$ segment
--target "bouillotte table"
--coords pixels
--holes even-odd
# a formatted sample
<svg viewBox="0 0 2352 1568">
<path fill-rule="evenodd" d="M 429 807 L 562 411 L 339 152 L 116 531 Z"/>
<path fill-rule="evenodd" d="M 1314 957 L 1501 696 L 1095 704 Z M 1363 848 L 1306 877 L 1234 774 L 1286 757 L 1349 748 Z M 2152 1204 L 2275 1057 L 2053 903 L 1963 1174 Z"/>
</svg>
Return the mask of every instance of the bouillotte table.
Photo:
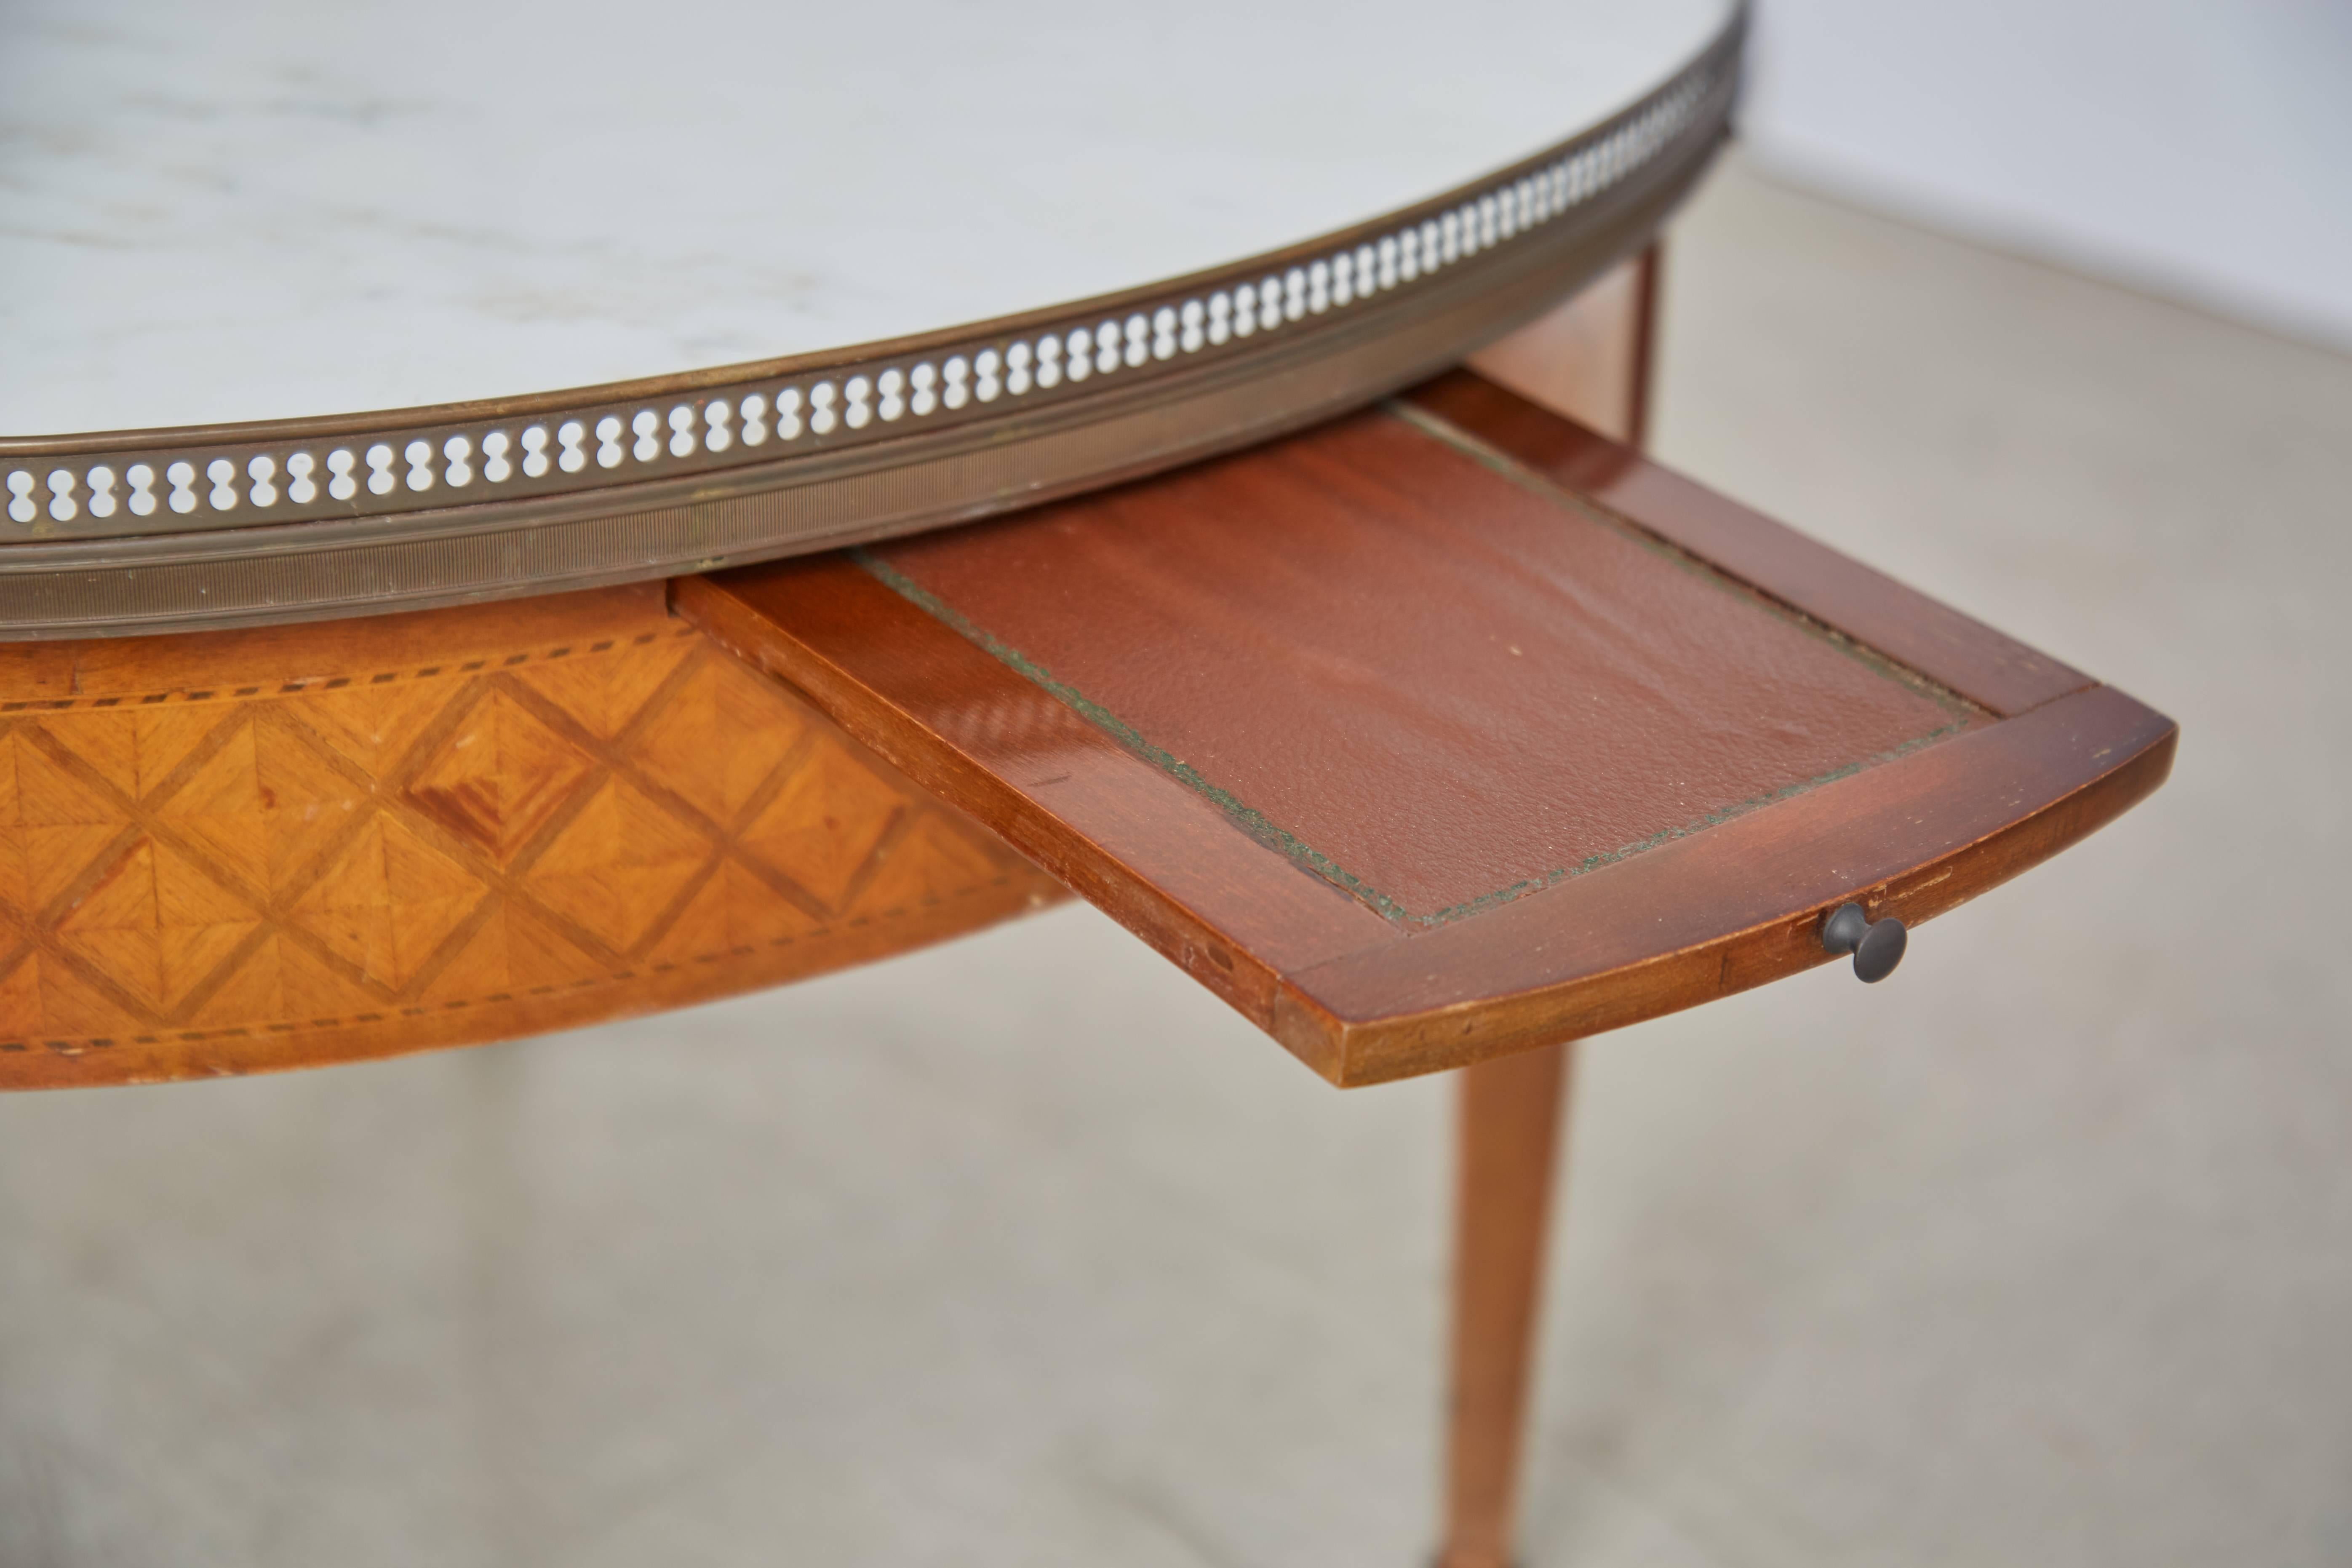
<svg viewBox="0 0 2352 1568">
<path fill-rule="evenodd" d="M 1726 3 L 1192 7 L 1150 16 L 1045 0 L 967 10 L 704 5 L 593 17 L 557 6 L 116 5 L 13 9 L 0 53 L 10 215 L 0 241 L 0 1087 L 205 1078 L 508 1038 L 762 987 L 963 933 L 1074 891 L 1097 904 L 1336 1085 L 1457 1071 L 1461 1151 L 1444 1563 L 1505 1563 L 1567 1042 L 1837 960 L 1883 980 L 1917 924 L 2070 845 L 2163 782 L 2175 727 L 2135 700 L 1640 457 L 1659 226 L 1726 133 L 1746 19 Z"/>
</svg>

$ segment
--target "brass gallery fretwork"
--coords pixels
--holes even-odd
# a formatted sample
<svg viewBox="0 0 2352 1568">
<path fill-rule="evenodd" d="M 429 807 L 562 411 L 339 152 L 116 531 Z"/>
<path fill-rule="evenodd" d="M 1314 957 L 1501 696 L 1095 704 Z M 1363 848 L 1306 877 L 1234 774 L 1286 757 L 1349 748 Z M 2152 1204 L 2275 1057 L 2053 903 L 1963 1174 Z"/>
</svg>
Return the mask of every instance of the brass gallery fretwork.
<svg viewBox="0 0 2352 1568">
<path fill-rule="evenodd" d="M 0 1083 L 91 1082 L 230 1072 L 509 1036 L 660 1007 L 785 980 L 953 933 L 1051 897 L 1050 885 L 992 837 L 913 787 L 807 707 L 636 594 L 582 595 L 557 641 L 499 647 L 499 607 L 435 613 L 460 658 L 206 688 L 202 641 L 156 639 L 161 657 L 190 678 L 172 690 L 39 698 L 0 689 Z M 371 652 L 398 632 L 376 623 L 359 632 L 290 627 L 273 658 L 291 669 Z"/>
</svg>

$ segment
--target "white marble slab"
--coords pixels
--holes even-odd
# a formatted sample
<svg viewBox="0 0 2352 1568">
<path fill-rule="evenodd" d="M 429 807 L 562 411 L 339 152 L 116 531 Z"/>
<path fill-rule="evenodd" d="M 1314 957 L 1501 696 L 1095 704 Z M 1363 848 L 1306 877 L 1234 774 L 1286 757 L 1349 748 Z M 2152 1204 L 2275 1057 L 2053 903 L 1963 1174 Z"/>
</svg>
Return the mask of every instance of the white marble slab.
<svg viewBox="0 0 2352 1568">
<path fill-rule="evenodd" d="M 26 435 L 355 411 L 542 390 L 853 344 L 1079 299 L 1236 259 L 1381 214 L 1506 163 L 1607 116 L 1669 76 L 1726 21 L 1727 0 L 1228 0 L 1150 7 L 1077 0 L 910 5 L 397 1 L 319 5 L 270 0 L 5 0 L 0 42 L 0 434 Z"/>
</svg>

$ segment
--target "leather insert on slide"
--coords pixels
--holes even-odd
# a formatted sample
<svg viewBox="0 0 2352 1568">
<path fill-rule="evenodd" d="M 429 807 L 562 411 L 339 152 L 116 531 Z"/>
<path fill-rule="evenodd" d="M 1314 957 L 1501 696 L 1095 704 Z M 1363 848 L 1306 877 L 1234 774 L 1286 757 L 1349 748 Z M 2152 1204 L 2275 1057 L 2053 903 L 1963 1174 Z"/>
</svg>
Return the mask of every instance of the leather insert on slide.
<svg viewBox="0 0 2352 1568">
<path fill-rule="evenodd" d="M 992 524 L 945 531 L 859 553 L 867 570 L 1219 805 L 1242 827 L 1399 922 L 1424 928 L 1497 904 L 1955 734 L 1988 716 L 1955 696 L 1780 606 L 1512 464 L 1381 409 L 1286 443 Z"/>
</svg>

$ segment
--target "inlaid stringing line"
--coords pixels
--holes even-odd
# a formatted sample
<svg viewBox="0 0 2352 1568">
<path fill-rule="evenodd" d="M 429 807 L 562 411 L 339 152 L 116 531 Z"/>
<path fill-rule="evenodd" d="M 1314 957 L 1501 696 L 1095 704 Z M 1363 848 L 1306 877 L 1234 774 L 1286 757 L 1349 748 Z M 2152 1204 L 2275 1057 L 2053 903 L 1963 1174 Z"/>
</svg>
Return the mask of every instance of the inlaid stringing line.
<svg viewBox="0 0 2352 1568">
<path fill-rule="evenodd" d="M 1444 213 L 1265 276 L 1107 317 L 895 363 L 841 367 L 687 400 L 649 402 L 429 432 L 409 431 L 231 454 L 125 452 L 79 468 L 18 459 L 5 473 L 6 517 L 16 525 L 70 523 L 81 516 L 172 514 L 278 521 L 290 509 L 377 514 L 448 506 L 504 490 L 526 493 L 592 468 L 623 479 L 641 465 L 720 469 L 797 445 L 842 445 L 975 405 L 989 405 L 1218 350 L 1416 284 L 1462 261 L 1526 236 L 1618 184 L 1685 131 L 1731 65 L 1716 58 L 1698 64 L 1625 124 L 1536 171 L 1469 197 Z"/>
</svg>

